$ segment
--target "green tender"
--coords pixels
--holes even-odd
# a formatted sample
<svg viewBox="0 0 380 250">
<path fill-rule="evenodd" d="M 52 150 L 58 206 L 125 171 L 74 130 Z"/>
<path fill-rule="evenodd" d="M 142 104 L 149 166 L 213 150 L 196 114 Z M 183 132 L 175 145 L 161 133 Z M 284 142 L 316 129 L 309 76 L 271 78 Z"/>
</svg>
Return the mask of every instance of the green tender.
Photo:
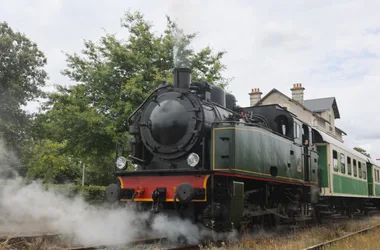
<svg viewBox="0 0 380 250">
<path fill-rule="evenodd" d="M 317 147 L 318 155 L 319 153 L 318 167 L 321 172 L 321 176 L 320 174 L 321 179 L 320 182 L 322 187 L 327 187 L 329 186 L 328 179 L 327 157 L 327 146 L 325 145 L 318 145 Z"/>
<path fill-rule="evenodd" d="M 214 129 L 213 140 L 214 151 L 212 155 L 213 170 L 227 170 L 248 175 L 294 182 L 303 182 L 304 178 L 302 153 L 302 149 L 291 141 L 271 133 L 262 128 L 254 127 L 220 127 Z M 311 181 L 317 183 L 317 164 L 313 157 L 317 157 L 314 151 L 311 163 Z"/>
<path fill-rule="evenodd" d="M 333 174 L 333 192 L 336 194 L 344 194 L 357 195 L 361 195 L 368 196 L 368 187 L 367 182 L 360 180 L 355 179 L 339 175 Z"/>
</svg>

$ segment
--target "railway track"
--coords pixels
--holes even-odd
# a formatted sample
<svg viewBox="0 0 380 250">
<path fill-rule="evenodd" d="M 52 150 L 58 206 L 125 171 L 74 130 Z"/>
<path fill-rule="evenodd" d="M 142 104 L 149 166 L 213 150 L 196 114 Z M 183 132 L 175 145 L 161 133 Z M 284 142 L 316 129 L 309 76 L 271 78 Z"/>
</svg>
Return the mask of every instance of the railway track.
<svg viewBox="0 0 380 250">
<path fill-rule="evenodd" d="M 141 239 L 133 241 L 127 244 L 126 245 L 133 246 L 145 244 L 152 244 L 159 243 L 167 239 L 166 237 L 155 237 L 157 238 L 153 238 Z M 101 249 L 110 248 L 125 247 L 125 245 L 123 245 L 118 244 L 116 245 L 103 245 L 85 246 L 81 246 L 77 247 L 67 248 L 67 250 L 90 250 Z"/>
<path fill-rule="evenodd" d="M 351 233 L 348 234 L 341 237 L 337 238 L 333 240 L 328 241 L 303 249 L 306 250 L 320 250 L 325 248 L 325 247 L 330 245 L 336 243 L 354 236 L 372 231 L 372 230 L 380 228 L 380 224 L 377 225 Z"/>
</svg>

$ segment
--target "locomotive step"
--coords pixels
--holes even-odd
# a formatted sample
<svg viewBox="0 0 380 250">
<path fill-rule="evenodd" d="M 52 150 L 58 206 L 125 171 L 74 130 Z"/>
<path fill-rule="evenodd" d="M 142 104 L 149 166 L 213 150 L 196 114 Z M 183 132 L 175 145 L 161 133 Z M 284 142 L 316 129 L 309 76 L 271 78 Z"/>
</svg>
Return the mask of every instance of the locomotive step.
<svg viewBox="0 0 380 250">
<path fill-rule="evenodd" d="M 334 214 L 330 211 L 321 211 L 318 213 L 325 215 L 331 215 Z"/>
<path fill-rule="evenodd" d="M 328 204 L 316 204 L 317 207 L 321 208 L 325 208 L 331 206 Z"/>
</svg>

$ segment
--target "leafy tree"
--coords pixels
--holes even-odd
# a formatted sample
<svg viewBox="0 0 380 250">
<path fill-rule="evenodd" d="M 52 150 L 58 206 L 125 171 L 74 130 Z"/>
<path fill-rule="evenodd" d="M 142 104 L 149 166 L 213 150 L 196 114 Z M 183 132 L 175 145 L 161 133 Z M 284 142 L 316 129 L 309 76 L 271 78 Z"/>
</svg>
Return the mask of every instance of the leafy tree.
<svg viewBox="0 0 380 250">
<path fill-rule="evenodd" d="M 31 116 L 21 109 L 29 101 L 42 96 L 41 87 L 45 85 L 47 74 L 43 68 L 46 63 L 46 59 L 43 53 L 38 49 L 37 45 L 23 34 L 13 31 L 5 21 L 0 24 L 0 138 L 4 139 L 7 148 L 15 153 L 17 158 L 21 154 L 21 150 L 20 146 L 26 135 Z"/>
<path fill-rule="evenodd" d="M 78 183 L 81 176 L 81 167 L 78 161 L 70 155 L 66 155 L 64 152 L 65 143 L 59 143 L 48 140 L 43 140 L 33 144 L 32 149 L 28 155 L 30 157 L 28 163 L 28 177 L 34 179 L 40 179 L 45 182 L 62 184 L 63 183 L 75 181 Z"/>
<path fill-rule="evenodd" d="M 367 153 L 365 149 L 358 147 L 354 147 L 354 151 L 355 150 L 370 158 L 371 157 L 369 153 Z"/>
<path fill-rule="evenodd" d="M 129 116 L 160 83 L 172 81 L 174 64 L 178 66 L 189 66 L 192 70 L 192 77 L 194 81 L 206 81 L 226 87 L 229 81 L 221 75 L 225 67 L 221 62 L 224 52 L 215 53 L 208 47 L 196 52 L 188 46 L 196 34 L 186 35 L 167 17 L 167 27 L 163 34 L 158 35 L 153 32 L 153 25 L 144 19 L 143 15 L 138 12 L 127 12 L 121 23 L 122 27 L 128 30 L 129 37 L 125 40 L 117 39 L 113 34 L 107 34 L 100 38 L 100 42 L 85 41 L 82 54 L 67 54 L 68 67 L 62 73 L 78 84 L 70 87 L 59 87 L 58 92 L 51 95 L 45 107 L 46 113 L 38 117 L 35 133 L 41 138 L 50 139 L 56 142 L 65 143 L 65 153 L 81 158 L 93 169 L 108 168 L 113 165 L 114 147 L 116 142 L 127 146 L 128 136 L 127 120 Z"/>
</svg>

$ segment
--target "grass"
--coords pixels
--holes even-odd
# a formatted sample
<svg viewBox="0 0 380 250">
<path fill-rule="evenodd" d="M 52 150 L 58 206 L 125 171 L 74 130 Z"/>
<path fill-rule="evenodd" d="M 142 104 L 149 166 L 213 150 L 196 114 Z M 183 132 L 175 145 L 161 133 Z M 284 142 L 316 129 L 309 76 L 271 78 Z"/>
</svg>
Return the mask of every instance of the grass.
<svg viewBox="0 0 380 250">
<path fill-rule="evenodd" d="M 343 236 L 348 233 L 357 231 L 380 223 L 380 217 L 371 217 L 371 218 L 359 221 L 358 220 L 354 220 L 343 222 L 330 223 L 325 225 L 305 229 L 297 231 L 289 232 L 286 234 L 269 234 L 265 232 L 258 233 L 257 235 L 245 235 L 239 242 L 229 245 L 225 244 L 221 247 L 216 247 L 211 245 L 201 249 L 206 250 L 222 249 L 235 250 L 250 249 L 265 250 L 292 250 L 301 249 Z M 361 250 L 368 249 L 379 249 L 378 244 L 375 240 L 376 236 L 371 233 L 360 236 L 363 242 L 368 241 L 364 246 L 369 248 L 360 248 Z M 336 247 L 330 249 L 356 249 L 353 240 L 348 240 L 343 247 L 338 244 Z M 372 244 L 368 242 L 372 240 Z M 360 244 L 357 245 L 359 248 Z"/>
<path fill-rule="evenodd" d="M 32 240 L 20 239 L 14 239 L 19 237 L 15 236 L 13 239 L 13 236 L 9 235 L 7 239 L 4 242 L 0 243 L 0 250 L 11 250 L 15 249 L 32 250 L 43 250 L 52 249 L 53 246 L 58 248 L 65 247 L 67 246 L 60 240 L 55 240 L 53 245 L 53 241 L 43 236 L 34 238 Z"/>
<path fill-rule="evenodd" d="M 327 250 L 349 249 L 352 250 L 358 249 L 363 250 L 369 250 L 380 249 L 379 242 L 380 229 L 378 227 L 378 229 L 362 234 L 343 240 L 325 248 Z"/>
</svg>

